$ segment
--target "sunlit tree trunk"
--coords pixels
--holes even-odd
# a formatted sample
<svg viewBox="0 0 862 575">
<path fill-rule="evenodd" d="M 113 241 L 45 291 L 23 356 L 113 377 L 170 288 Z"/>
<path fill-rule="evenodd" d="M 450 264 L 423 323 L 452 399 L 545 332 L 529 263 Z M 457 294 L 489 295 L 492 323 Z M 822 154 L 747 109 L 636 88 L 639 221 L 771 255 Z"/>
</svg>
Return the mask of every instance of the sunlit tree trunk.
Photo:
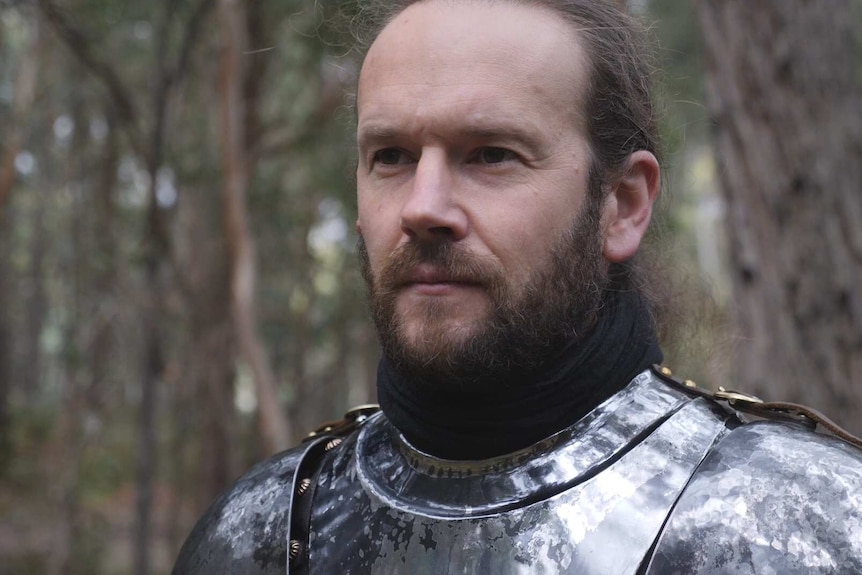
<svg viewBox="0 0 862 575">
<path fill-rule="evenodd" d="M 767 397 L 807 402 L 831 414 L 857 433 L 861 432 L 860 386 L 862 378 L 862 200 L 862 112 L 856 59 L 859 24 L 849 0 L 701 0 L 699 9 L 706 50 L 719 184 L 727 205 L 727 223 L 733 278 L 736 330 L 740 339 L 736 352 L 734 385 Z"/>
<path fill-rule="evenodd" d="M 231 307 L 237 340 L 242 358 L 251 370 L 256 388 L 262 439 L 266 452 L 271 453 L 287 448 L 290 441 L 287 420 L 279 402 L 276 377 L 257 329 L 255 294 L 257 276 L 255 243 L 249 226 L 246 199 L 251 169 L 248 156 L 245 123 L 247 113 L 245 96 L 243 92 L 245 68 L 244 56 L 247 44 L 247 23 L 244 3 L 240 0 L 219 0 L 219 12 L 223 42 L 221 68 L 221 111 L 222 159 L 224 183 L 223 192 L 224 215 L 231 269 Z"/>
</svg>

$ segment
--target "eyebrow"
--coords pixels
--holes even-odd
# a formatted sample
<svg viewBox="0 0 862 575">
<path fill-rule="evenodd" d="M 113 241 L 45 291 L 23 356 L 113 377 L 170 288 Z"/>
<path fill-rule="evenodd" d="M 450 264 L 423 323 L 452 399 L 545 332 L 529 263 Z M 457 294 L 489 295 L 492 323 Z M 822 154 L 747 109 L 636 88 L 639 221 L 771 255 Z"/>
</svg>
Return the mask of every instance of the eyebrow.
<svg viewBox="0 0 862 575">
<path fill-rule="evenodd" d="M 519 142 L 534 150 L 544 149 L 547 145 L 543 140 L 541 134 L 536 130 L 525 129 L 523 126 L 508 122 L 491 121 L 479 123 L 466 123 L 458 127 L 455 131 L 455 136 L 473 140 L 505 142 Z M 376 144 L 386 144 L 405 137 L 404 131 L 393 124 L 373 121 L 357 128 L 357 143 L 360 148 Z"/>
<path fill-rule="evenodd" d="M 547 145 L 537 131 L 525 129 L 521 126 L 503 122 L 505 123 L 491 123 L 479 125 L 466 125 L 458 130 L 459 135 L 473 139 L 486 141 L 509 142 L 513 141 L 522 143 L 532 150 L 541 150 Z"/>
<path fill-rule="evenodd" d="M 357 128 L 357 143 L 360 148 L 376 143 L 383 143 L 392 141 L 398 138 L 401 133 L 396 127 L 378 122 L 373 122 L 366 125 L 362 125 Z"/>
</svg>

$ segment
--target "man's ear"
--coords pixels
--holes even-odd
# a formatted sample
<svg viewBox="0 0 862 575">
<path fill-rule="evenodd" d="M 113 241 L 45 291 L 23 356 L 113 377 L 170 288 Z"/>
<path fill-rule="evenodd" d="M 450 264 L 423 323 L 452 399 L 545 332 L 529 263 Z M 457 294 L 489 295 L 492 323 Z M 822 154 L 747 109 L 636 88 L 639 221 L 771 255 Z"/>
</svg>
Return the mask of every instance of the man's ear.
<svg viewBox="0 0 862 575">
<path fill-rule="evenodd" d="M 635 254 L 650 222 L 653 204 L 658 197 L 660 189 L 660 167 L 654 155 L 648 151 L 640 150 L 630 155 L 624 175 L 606 197 L 603 214 L 603 226 L 604 234 L 603 255 L 609 262 L 618 263 L 628 260 Z"/>
</svg>

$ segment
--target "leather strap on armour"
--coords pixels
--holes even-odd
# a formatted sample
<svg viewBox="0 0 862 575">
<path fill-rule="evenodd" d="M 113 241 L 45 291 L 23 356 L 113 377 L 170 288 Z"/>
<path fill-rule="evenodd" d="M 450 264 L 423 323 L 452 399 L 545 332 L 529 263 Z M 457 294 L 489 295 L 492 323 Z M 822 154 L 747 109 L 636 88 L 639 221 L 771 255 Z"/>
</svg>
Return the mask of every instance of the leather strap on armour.
<svg viewBox="0 0 862 575">
<path fill-rule="evenodd" d="M 287 534 L 288 545 L 287 570 L 287 575 L 304 575 L 308 573 L 308 547 L 310 531 L 311 505 L 325 454 L 337 445 L 332 437 L 326 436 L 320 436 L 311 442 L 303 455 L 294 476 Z"/>
<path fill-rule="evenodd" d="M 380 410 L 378 406 L 368 404 L 349 410 L 343 419 L 326 423 L 320 426 L 303 440 L 309 444 L 298 466 L 294 477 L 293 492 L 287 536 L 288 540 L 288 554 L 287 575 L 307 575 L 309 571 L 309 541 L 313 499 L 326 455 L 340 445 L 344 437 L 356 430 L 367 418 Z"/>
<path fill-rule="evenodd" d="M 653 371 L 661 380 L 686 393 L 728 405 L 731 409 L 751 415 L 767 419 L 777 419 L 801 423 L 815 429 L 819 425 L 828 432 L 844 441 L 862 449 L 862 439 L 850 433 L 819 411 L 804 405 L 788 402 L 766 402 L 756 396 L 719 387 L 717 391 L 713 391 L 699 387 L 692 380 L 682 380 L 674 376 L 669 368 L 654 364 Z"/>
</svg>

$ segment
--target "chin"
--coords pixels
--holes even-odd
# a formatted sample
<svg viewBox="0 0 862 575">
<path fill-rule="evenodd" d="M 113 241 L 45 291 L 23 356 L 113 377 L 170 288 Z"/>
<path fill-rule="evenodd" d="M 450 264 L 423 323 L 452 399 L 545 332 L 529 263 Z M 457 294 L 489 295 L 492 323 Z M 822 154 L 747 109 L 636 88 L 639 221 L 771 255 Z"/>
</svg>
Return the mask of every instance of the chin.
<svg viewBox="0 0 862 575">
<path fill-rule="evenodd" d="M 473 321 L 465 322 L 458 322 L 447 320 L 434 325 L 427 322 L 420 326 L 416 326 L 402 332 L 402 341 L 406 342 L 408 347 L 415 349 L 428 348 L 431 353 L 435 354 L 439 353 L 444 349 L 459 347 L 474 337 L 478 330 L 477 322 Z"/>
<path fill-rule="evenodd" d="M 486 323 L 490 320 L 486 302 L 476 302 L 472 305 L 460 303 L 456 304 L 438 299 L 419 303 L 411 302 L 400 307 L 397 324 L 401 326 L 401 335 L 408 341 L 432 341 L 440 339 L 467 339 L 475 334 Z"/>
<path fill-rule="evenodd" d="M 448 356 L 460 349 L 476 336 L 482 323 L 481 319 L 472 319 L 456 320 L 452 318 L 423 318 L 419 321 L 412 321 L 408 320 L 403 323 L 400 338 L 406 350 L 415 357 L 425 357 L 430 359 Z"/>
</svg>

